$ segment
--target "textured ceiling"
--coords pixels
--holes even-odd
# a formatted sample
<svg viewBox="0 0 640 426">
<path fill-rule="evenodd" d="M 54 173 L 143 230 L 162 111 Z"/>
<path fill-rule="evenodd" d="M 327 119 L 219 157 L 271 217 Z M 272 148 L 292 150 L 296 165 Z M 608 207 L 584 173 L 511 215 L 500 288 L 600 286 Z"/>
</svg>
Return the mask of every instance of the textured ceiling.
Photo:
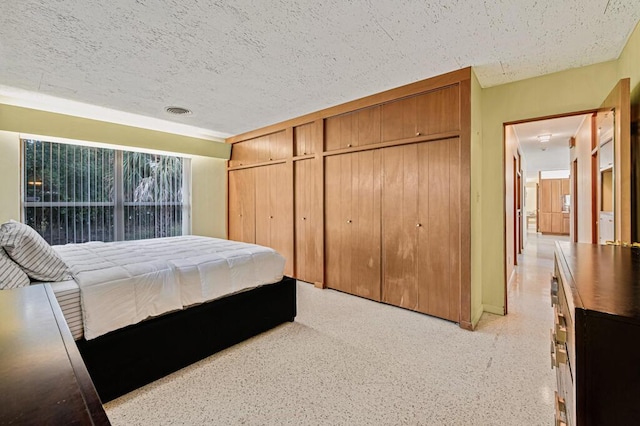
<svg viewBox="0 0 640 426">
<path fill-rule="evenodd" d="M 527 178 L 535 178 L 539 171 L 570 170 L 570 158 L 569 139 L 575 136 L 583 121 L 589 115 L 578 115 L 574 116 L 535 121 L 518 124 L 513 126 L 519 142 L 522 156 L 525 159 Z M 538 140 L 538 135 L 551 134 L 550 142 L 543 143 Z"/>
<path fill-rule="evenodd" d="M 640 18 L 640 0 L 459 0 L 414 1 L 338 0 L 313 1 L 273 0 L 260 1 L 170 0 L 25 0 L 0 2 L 0 85 L 16 88 L 136 114 L 170 120 L 232 135 L 463 67 L 474 66 L 481 83 L 485 87 L 617 58 L 629 35 Z M 162 109 L 172 104 L 193 109 L 193 116 L 171 118 Z"/>
</svg>

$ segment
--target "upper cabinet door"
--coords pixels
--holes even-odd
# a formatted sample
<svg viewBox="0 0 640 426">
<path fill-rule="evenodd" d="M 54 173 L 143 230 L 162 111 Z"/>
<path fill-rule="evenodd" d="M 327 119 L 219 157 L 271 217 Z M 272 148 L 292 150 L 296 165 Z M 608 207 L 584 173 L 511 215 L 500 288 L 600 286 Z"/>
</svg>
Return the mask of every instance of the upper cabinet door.
<svg viewBox="0 0 640 426">
<path fill-rule="evenodd" d="M 378 143 L 381 141 L 381 107 L 378 105 L 375 106 L 328 118 L 325 121 L 325 151 L 331 151 Z"/>
<path fill-rule="evenodd" d="M 417 119 L 416 132 L 417 136 L 430 135 L 460 130 L 460 93 L 458 85 L 453 85 L 416 96 L 416 105 Z"/>
<path fill-rule="evenodd" d="M 415 137 L 417 132 L 416 128 L 417 124 L 416 101 L 416 96 L 411 97 L 387 103 L 382 105 L 382 141 L 391 141 Z"/>
<path fill-rule="evenodd" d="M 288 158 L 293 150 L 290 142 L 287 138 L 285 130 L 241 142 L 233 143 L 229 165 L 231 167 L 244 166 L 271 161 L 280 160 Z"/>
</svg>

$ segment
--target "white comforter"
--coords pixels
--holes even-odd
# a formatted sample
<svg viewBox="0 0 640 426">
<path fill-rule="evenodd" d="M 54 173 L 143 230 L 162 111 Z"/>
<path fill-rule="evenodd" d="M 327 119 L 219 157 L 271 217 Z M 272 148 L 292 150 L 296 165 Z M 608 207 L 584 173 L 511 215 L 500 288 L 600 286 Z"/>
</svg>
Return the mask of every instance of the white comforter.
<svg viewBox="0 0 640 426">
<path fill-rule="evenodd" d="M 255 245 L 198 236 L 183 236 L 166 238 L 109 243 L 97 242 L 53 246 L 69 267 L 80 288 L 84 322 L 84 335 L 86 339 L 92 339 L 109 332 L 141 321 L 147 318 L 265 284 L 278 282 L 282 279 L 285 259 L 272 249 Z"/>
</svg>

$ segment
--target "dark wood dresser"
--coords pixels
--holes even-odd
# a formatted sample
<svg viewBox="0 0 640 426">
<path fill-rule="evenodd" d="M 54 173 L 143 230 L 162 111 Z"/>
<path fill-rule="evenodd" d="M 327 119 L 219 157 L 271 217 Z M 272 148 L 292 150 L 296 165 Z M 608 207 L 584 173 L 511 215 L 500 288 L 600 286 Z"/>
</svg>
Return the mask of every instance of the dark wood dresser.
<svg viewBox="0 0 640 426">
<path fill-rule="evenodd" d="M 110 425 L 109 421 L 62 314 L 51 288 L 45 284 L 10 290 L 0 291 L 0 425 Z"/>
<path fill-rule="evenodd" d="M 557 385 L 556 406 L 556 425 L 640 425 L 640 249 L 575 243 L 557 242 L 555 254 L 555 272 L 551 284 L 551 296 L 554 309 L 554 326 L 551 333 L 551 352 L 552 366 L 556 368 Z"/>
</svg>

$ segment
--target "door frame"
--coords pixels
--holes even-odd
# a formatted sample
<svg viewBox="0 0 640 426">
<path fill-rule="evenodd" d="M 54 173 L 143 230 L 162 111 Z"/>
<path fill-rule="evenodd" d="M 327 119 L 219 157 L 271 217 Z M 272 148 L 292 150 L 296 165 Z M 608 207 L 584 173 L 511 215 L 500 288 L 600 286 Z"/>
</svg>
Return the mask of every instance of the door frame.
<svg viewBox="0 0 640 426">
<path fill-rule="evenodd" d="M 502 166 L 503 202 L 503 216 L 502 220 L 503 224 L 503 229 L 507 230 L 507 207 L 506 202 L 508 198 L 506 193 L 512 189 L 507 187 L 506 160 L 506 130 L 508 126 L 525 123 L 552 119 L 570 117 L 578 115 L 584 115 L 597 113 L 600 109 L 590 109 L 550 115 L 511 121 L 507 122 L 503 122 L 502 143 Z M 504 289 L 504 314 L 508 314 L 508 287 L 510 282 L 510 278 L 507 274 L 507 260 L 508 252 L 507 231 L 503 235 L 503 257 L 502 261 L 503 265 Z M 514 258 L 514 266 L 517 265 L 517 258 Z M 537 227 L 539 222 L 537 219 Z"/>
</svg>

